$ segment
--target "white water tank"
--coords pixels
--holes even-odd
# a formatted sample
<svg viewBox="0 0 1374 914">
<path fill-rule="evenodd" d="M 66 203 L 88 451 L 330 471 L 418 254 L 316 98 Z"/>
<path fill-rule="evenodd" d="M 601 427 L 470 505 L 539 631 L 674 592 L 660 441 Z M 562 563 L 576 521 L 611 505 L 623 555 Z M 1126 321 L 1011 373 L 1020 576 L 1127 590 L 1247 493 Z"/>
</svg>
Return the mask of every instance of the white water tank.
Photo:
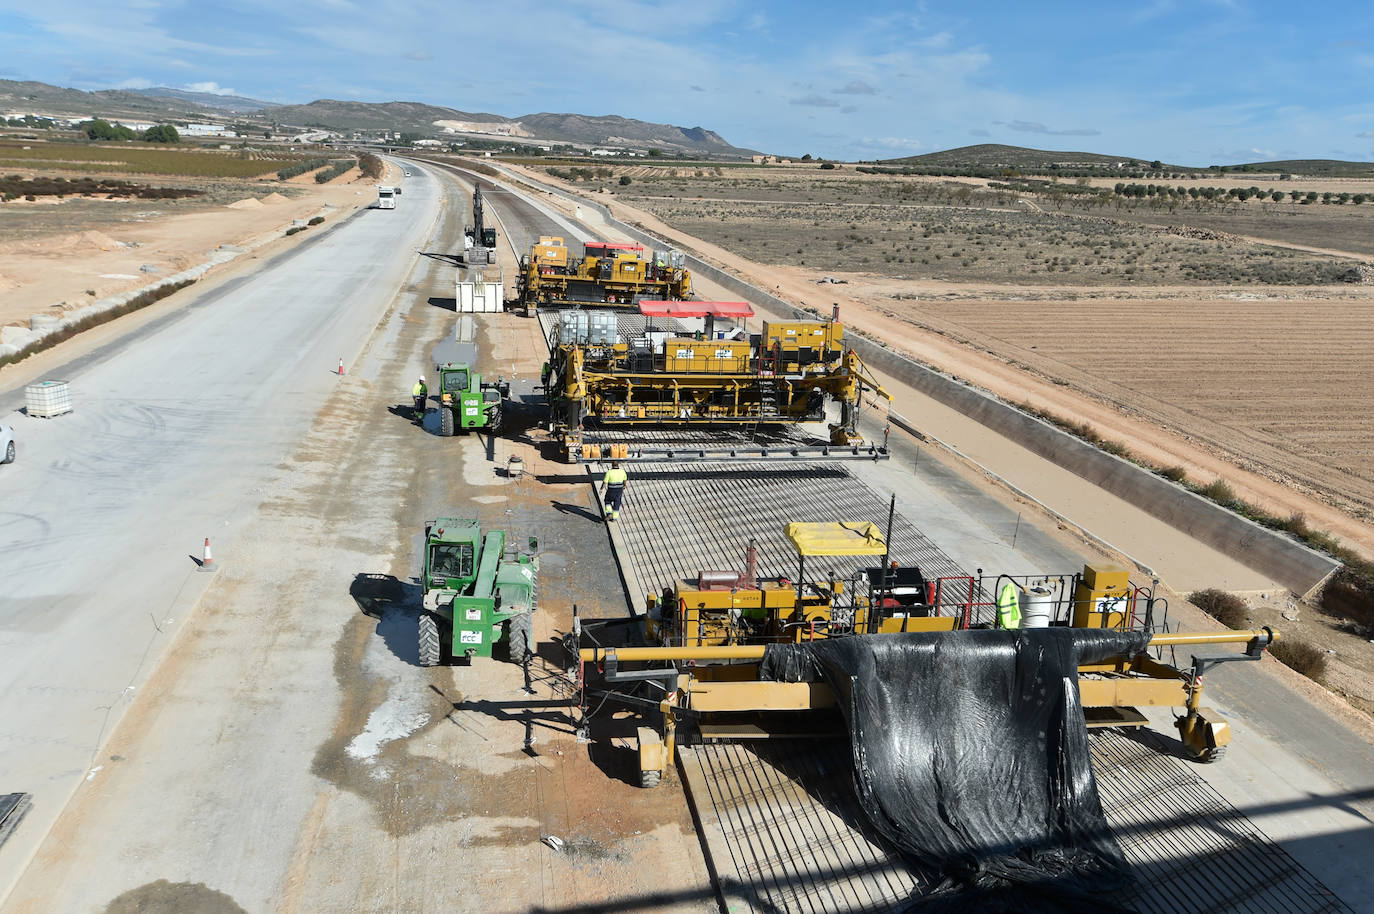
<svg viewBox="0 0 1374 914">
<path fill-rule="evenodd" d="M 1020 592 L 1022 619 L 1022 628 L 1044 628 L 1049 627 L 1055 609 L 1058 603 L 1062 583 L 1061 579 L 1046 579 L 1032 582 Z"/>
</svg>

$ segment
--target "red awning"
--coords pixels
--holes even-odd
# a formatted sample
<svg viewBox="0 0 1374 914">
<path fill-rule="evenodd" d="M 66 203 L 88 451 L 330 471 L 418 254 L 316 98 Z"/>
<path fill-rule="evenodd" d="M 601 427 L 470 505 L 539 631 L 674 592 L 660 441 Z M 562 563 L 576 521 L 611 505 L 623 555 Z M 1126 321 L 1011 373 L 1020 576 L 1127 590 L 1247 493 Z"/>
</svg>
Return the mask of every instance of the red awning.
<svg viewBox="0 0 1374 914">
<path fill-rule="evenodd" d="M 709 316 L 727 318 L 751 318 L 755 312 L 751 305 L 745 302 L 668 301 L 657 301 L 643 300 L 639 304 L 641 314 L 651 317 L 693 318 Z"/>
</svg>

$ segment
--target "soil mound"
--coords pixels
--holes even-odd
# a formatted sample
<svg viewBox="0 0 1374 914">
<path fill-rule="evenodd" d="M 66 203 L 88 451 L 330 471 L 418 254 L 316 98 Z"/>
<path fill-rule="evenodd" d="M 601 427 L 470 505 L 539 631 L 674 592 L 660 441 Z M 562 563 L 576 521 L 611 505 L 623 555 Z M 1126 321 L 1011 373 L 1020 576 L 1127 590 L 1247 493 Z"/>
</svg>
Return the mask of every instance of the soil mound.
<svg viewBox="0 0 1374 914">
<path fill-rule="evenodd" d="M 227 204 L 227 208 L 240 209 L 252 209 L 261 208 L 264 204 L 257 199 L 251 197 L 237 201 L 233 203 Z"/>
</svg>

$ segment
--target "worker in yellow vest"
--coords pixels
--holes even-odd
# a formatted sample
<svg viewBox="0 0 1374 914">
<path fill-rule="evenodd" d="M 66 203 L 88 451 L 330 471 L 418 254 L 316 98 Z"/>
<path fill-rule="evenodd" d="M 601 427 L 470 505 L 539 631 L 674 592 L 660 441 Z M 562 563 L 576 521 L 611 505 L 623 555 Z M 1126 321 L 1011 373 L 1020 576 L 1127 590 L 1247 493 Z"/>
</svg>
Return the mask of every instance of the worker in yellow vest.
<svg viewBox="0 0 1374 914">
<path fill-rule="evenodd" d="M 618 462 L 612 462 L 612 468 L 604 473 L 602 495 L 607 521 L 617 521 L 628 477 L 626 472 L 620 467 Z"/>
<path fill-rule="evenodd" d="M 422 423 L 426 411 L 427 403 L 427 387 L 424 377 L 420 376 L 417 380 L 412 389 L 412 394 L 414 407 L 413 411 L 414 419 L 417 424 Z"/>
<path fill-rule="evenodd" d="M 997 613 L 998 627 L 1005 629 L 1020 629 L 1022 618 L 1019 603 L 1019 589 L 1013 582 L 1007 581 L 1000 588 L 997 599 Z"/>
</svg>

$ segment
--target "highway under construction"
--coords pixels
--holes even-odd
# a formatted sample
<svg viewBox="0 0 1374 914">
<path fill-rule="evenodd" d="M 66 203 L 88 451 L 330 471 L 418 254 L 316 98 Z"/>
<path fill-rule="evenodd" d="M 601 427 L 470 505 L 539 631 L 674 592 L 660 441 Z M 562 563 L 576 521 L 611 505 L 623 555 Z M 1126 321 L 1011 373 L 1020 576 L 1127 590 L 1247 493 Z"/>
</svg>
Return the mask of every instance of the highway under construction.
<svg viewBox="0 0 1374 914">
<path fill-rule="evenodd" d="M 1170 603 L 1168 584 L 1068 519 L 1031 503 L 922 429 L 921 406 L 889 364 L 862 354 L 835 315 L 799 314 L 715 281 L 690 260 L 628 234 L 595 208 L 515 175 L 416 158 L 399 206 L 417 209 L 413 256 L 384 302 L 347 319 L 366 339 L 346 356 L 346 373 L 313 379 L 260 456 L 233 477 L 252 496 L 233 512 L 194 509 L 192 524 L 218 523 L 216 575 L 195 574 L 135 644 L 108 638 L 126 693 L 98 730 L 53 749 L 42 766 L 6 768 L 37 801 L 0 846 L 7 895 L 0 911 L 76 910 L 303 911 L 327 910 L 866 912 L 916 910 L 929 899 L 977 911 L 985 899 L 907 845 L 864 759 L 879 749 L 849 719 L 861 702 L 839 679 L 781 667 L 822 643 L 1039 645 L 1102 635 L 1123 644 L 1050 677 L 1069 702 L 1054 731 L 1082 741 L 1090 769 L 1058 786 L 1093 798 L 1120 869 L 1063 883 L 1065 905 L 1086 882 L 1104 910 L 1298 912 L 1374 910 L 1361 861 L 1374 847 L 1369 819 L 1374 748 L 1329 707 L 1298 691 L 1264 649 L 1282 631 L 1223 631 Z M 436 362 L 448 364 L 455 334 L 467 333 L 468 371 L 501 381 L 502 426 L 445 436 Z M 1008 783 L 986 762 L 1001 736 L 952 717 L 926 741 L 989 745 L 982 755 L 939 762 L 961 773 L 954 798 L 970 807 L 1007 801 Z M 563 239 L 575 296 L 517 302 L 523 258 L 551 236 Z M 459 315 L 466 270 L 501 277 L 510 308 Z M 466 262 L 462 242 L 477 187 L 497 241 L 489 265 Z M 692 277 L 637 290 L 625 265 L 658 251 Z M 76 701 L 36 670 L 17 686 L 56 721 Z M 334 231 L 344 263 L 388 213 L 370 212 Z M 617 257 L 617 301 L 597 300 L 589 258 Z M 912 698 L 921 685 L 855 677 L 852 689 Z M 603 476 L 615 462 L 629 474 L 614 521 Z M 1034 891 L 1051 911 L 1058 883 L 1040 874 L 1011 889 Z M 416 375 L 429 378 L 434 398 L 414 416 L 407 401 Z M 189 475 L 167 498 L 218 490 Z M 1000 861 L 1009 852 L 975 831 L 967 839 Z M 233 387 L 209 392 L 209 410 L 229 410 Z"/>
</svg>

